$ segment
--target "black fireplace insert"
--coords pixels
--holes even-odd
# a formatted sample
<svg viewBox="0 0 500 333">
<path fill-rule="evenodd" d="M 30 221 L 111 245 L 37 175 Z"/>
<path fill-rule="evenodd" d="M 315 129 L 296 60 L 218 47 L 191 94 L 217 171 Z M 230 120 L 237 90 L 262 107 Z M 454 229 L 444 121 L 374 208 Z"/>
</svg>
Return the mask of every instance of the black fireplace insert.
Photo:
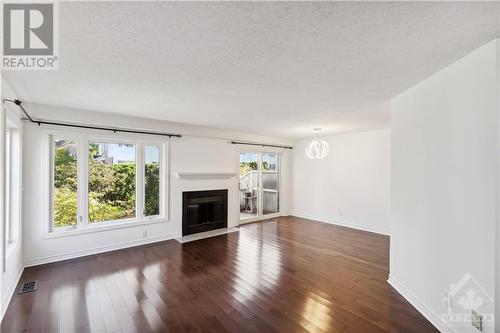
<svg viewBox="0 0 500 333">
<path fill-rule="evenodd" d="M 227 188 L 222 190 L 196 191 L 191 191 L 183 192 L 183 199 L 182 232 L 183 236 L 223 228 L 227 228 L 227 202 L 228 192 Z"/>
</svg>

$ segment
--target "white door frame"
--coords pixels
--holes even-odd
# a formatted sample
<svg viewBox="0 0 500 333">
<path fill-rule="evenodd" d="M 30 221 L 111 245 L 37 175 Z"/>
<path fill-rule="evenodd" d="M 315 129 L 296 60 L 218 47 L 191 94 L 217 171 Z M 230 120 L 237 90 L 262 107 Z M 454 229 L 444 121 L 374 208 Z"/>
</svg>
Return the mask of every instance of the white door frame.
<svg viewBox="0 0 500 333">
<path fill-rule="evenodd" d="M 283 187 L 284 175 L 283 169 L 284 153 L 282 149 L 273 150 L 275 149 L 259 148 L 240 148 L 238 152 L 238 160 L 237 158 L 238 171 L 240 166 L 240 153 L 253 153 L 257 154 L 258 172 L 258 176 L 259 180 L 257 204 L 258 208 L 258 214 L 254 217 L 243 219 L 239 219 L 239 224 L 243 224 L 280 217 L 284 215 L 283 204 L 283 196 L 282 191 Z M 279 210 L 277 213 L 263 215 L 262 199 L 263 195 L 262 178 L 262 154 L 267 154 L 278 154 L 279 158 L 278 166 L 279 178 L 278 190 Z M 237 201 L 239 207 L 240 199 L 240 192 L 238 189 L 237 194 Z M 239 209 L 237 214 L 240 214 Z"/>
</svg>

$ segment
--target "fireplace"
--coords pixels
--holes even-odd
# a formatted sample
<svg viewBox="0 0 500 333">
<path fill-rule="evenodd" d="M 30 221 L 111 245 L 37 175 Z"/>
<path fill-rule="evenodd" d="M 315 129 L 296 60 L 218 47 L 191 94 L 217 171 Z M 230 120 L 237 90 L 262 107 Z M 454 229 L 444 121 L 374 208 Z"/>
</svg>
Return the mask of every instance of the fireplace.
<svg viewBox="0 0 500 333">
<path fill-rule="evenodd" d="M 227 205 L 228 189 L 222 190 L 198 191 L 191 191 L 183 192 L 183 204 L 182 227 L 182 232 L 183 236 L 222 228 L 227 228 Z"/>
</svg>

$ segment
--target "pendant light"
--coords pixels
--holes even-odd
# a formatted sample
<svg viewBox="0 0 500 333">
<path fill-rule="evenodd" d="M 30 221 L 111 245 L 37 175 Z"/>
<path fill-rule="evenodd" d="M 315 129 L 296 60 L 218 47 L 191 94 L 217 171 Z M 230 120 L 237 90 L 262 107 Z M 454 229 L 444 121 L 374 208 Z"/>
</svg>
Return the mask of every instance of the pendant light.
<svg viewBox="0 0 500 333">
<path fill-rule="evenodd" d="M 328 154 L 329 150 L 329 146 L 327 142 L 323 140 L 313 140 L 307 145 L 306 150 L 306 154 L 308 158 L 313 159 L 324 159 Z M 317 132 L 321 131 L 321 128 L 314 128 L 312 131 Z"/>
</svg>

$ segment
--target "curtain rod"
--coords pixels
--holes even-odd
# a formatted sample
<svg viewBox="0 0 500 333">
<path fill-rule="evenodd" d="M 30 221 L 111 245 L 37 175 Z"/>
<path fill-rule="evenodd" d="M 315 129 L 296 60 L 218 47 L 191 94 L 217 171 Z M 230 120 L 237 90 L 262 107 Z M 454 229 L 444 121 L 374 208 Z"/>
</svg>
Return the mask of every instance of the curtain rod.
<svg viewBox="0 0 500 333">
<path fill-rule="evenodd" d="M 265 147 L 279 148 L 288 149 L 293 149 L 293 147 L 291 146 L 276 145 L 266 144 L 257 143 L 249 142 L 235 141 L 231 141 L 231 144 L 242 145 L 247 145 Z"/>
<path fill-rule="evenodd" d="M 122 128 L 104 127 L 91 125 L 77 124 L 58 122 L 49 121 L 38 119 L 34 119 L 26 110 L 22 104 L 22 101 L 18 99 L 13 100 L 9 99 L 3 99 L 3 102 L 9 102 L 14 104 L 18 106 L 26 117 L 27 118 L 22 118 L 32 123 L 40 125 L 48 125 L 68 127 L 99 130 L 110 131 L 115 133 L 119 132 L 126 133 L 142 134 L 172 137 L 182 137 L 182 134 L 177 134 L 161 132 L 146 131 L 127 129 Z M 265 147 L 279 148 L 286 149 L 293 149 L 293 146 L 276 145 L 259 143 L 238 141 L 231 141 L 231 144 L 256 146 Z"/>
<path fill-rule="evenodd" d="M 142 134 L 172 137 L 176 137 L 180 138 L 182 136 L 180 134 L 176 134 L 161 132 L 145 131 L 128 129 L 96 126 L 91 125 L 77 124 L 66 123 L 60 122 L 56 122 L 41 120 L 37 120 L 33 119 L 29 113 L 25 109 L 19 99 L 12 100 L 8 99 L 3 99 L 4 102 L 9 102 L 14 104 L 19 107 L 26 117 L 27 118 L 22 118 L 36 124 L 41 125 L 50 125 L 68 127 L 89 129 L 111 131 L 115 133 L 119 132 L 126 133 Z"/>
</svg>

